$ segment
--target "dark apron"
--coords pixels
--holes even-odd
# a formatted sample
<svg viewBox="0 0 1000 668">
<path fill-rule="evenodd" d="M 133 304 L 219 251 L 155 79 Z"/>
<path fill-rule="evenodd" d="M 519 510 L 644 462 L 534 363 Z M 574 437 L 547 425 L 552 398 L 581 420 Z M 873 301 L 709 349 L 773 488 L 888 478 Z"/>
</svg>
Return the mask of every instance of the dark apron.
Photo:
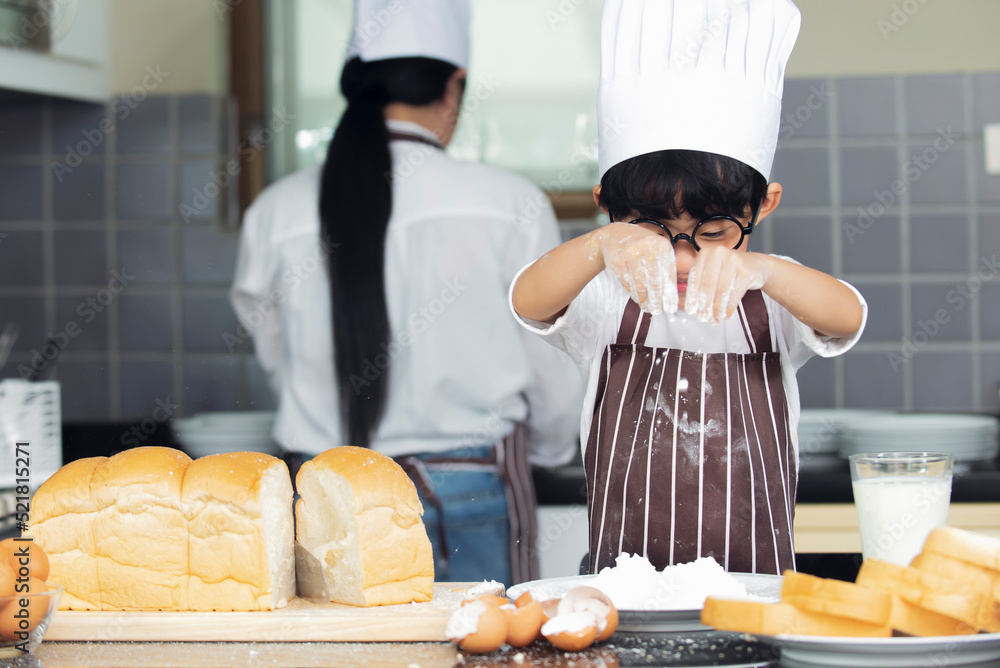
<svg viewBox="0 0 1000 668">
<path fill-rule="evenodd" d="M 646 556 L 657 569 L 711 555 L 728 571 L 777 574 L 795 567 L 792 528 L 797 477 L 779 356 L 773 349 L 766 306 L 760 290 L 747 292 L 737 310 L 751 354 L 719 353 L 700 354 L 676 349 L 649 348 L 645 344 L 651 317 L 630 300 L 623 315 L 616 343 L 608 346 L 603 356 L 593 418 L 584 459 L 587 480 L 591 573 L 612 565 L 622 552 Z"/>
<path fill-rule="evenodd" d="M 523 425 L 518 425 L 513 432 L 499 441 L 493 448 L 493 456 L 488 458 L 473 458 L 460 456 L 461 450 L 430 457 L 403 456 L 396 459 L 413 481 L 419 491 L 436 509 L 439 517 L 438 528 L 441 551 L 446 558 L 449 553 L 445 516 L 441 501 L 436 494 L 425 464 L 473 464 L 495 469 L 499 474 L 503 482 L 507 504 L 510 530 L 510 559 L 513 584 L 539 579 L 539 563 L 537 547 L 537 508 L 535 491 L 529 463 Z"/>
</svg>

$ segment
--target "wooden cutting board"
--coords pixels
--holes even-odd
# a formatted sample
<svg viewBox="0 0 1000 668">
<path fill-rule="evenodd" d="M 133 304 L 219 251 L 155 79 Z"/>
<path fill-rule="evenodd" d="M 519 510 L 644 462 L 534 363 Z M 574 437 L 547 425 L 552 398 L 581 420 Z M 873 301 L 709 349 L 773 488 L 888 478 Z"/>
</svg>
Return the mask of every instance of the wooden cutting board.
<svg viewBox="0 0 1000 668">
<path fill-rule="evenodd" d="M 296 598 L 283 609 L 260 612 L 175 612 L 57 611 L 45 635 L 45 641 L 88 641 L 105 642 L 128 641 L 199 641 L 327 642 L 446 641 L 445 628 L 450 615 L 468 596 L 474 586 L 477 594 L 504 595 L 503 585 L 488 587 L 483 583 L 434 583 L 434 597 L 430 602 L 363 608 Z"/>
</svg>

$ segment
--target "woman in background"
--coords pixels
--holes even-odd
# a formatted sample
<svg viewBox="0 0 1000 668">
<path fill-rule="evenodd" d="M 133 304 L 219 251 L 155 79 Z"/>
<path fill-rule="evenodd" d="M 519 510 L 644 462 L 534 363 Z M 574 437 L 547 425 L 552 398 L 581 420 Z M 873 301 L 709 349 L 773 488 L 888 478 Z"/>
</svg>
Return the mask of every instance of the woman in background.
<svg viewBox="0 0 1000 668">
<path fill-rule="evenodd" d="M 325 165 L 288 176 L 263 192 L 245 216 L 231 301 L 240 319 L 254 334 L 256 353 L 279 399 L 274 437 L 285 449 L 311 456 L 343 443 L 369 447 L 396 458 L 413 478 L 425 507 L 425 523 L 435 551 L 437 580 L 518 582 L 537 577 L 534 494 L 528 464 L 559 465 L 574 456 L 583 381 L 568 356 L 534 339 L 507 316 L 507 289 L 520 267 L 559 243 L 556 221 L 544 195 L 526 180 L 486 166 L 454 161 L 444 153 L 457 124 L 466 76 L 469 13 L 468 0 L 430 0 L 402 5 L 392 0 L 357 0 L 353 41 L 340 83 L 348 105 L 332 139 Z"/>
</svg>

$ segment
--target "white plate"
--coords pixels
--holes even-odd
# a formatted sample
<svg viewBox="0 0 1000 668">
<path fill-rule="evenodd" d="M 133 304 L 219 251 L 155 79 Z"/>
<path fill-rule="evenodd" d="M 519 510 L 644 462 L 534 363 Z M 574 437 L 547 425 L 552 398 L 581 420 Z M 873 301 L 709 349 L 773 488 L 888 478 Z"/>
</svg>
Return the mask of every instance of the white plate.
<svg viewBox="0 0 1000 668">
<path fill-rule="evenodd" d="M 701 631 L 711 628 L 701 624 L 700 619 L 701 613 L 700 609 L 664 610 L 619 610 L 619 631 L 634 632 L 676 632 Z M 507 593 L 508 597 L 515 599 L 528 590 L 537 601 L 560 597 L 575 586 L 592 585 L 596 575 L 578 576 L 538 580 L 524 583 L 508 588 Z M 748 594 L 766 602 L 775 602 L 780 600 L 782 577 L 778 575 L 735 573 L 730 573 L 734 578 L 746 587 Z"/>
<path fill-rule="evenodd" d="M 945 637 L 844 638 L 788 635 L 769 636 L 756 635 L 761 642 L 781 651 L 781 666 L 818 666 L 842 668 L 860 666 L 876 668 L 906 668 L 928 666 L 996 666 L 1000 660 L 1000 633 Z"/>
</svg>

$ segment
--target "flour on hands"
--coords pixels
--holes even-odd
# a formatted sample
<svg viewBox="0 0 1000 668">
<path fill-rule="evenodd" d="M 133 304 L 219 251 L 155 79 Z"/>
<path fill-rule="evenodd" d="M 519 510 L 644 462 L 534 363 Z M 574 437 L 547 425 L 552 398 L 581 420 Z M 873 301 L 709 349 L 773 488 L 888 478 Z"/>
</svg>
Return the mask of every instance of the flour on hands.
<svg viewBox="0 0 1000 668">
<path fill-rule="evenodd" d="M 601 238 L 599 245 L 605 266 L 613 273 L 641 309 L 654 315 L 676 312 L 679 304 L 675 255 L 669 239 L 640 227 L 619 223 L 614 223 L 604 228 L 606 232 Z"/>
<path fill-rule="evenodd" d="M 701 249 L 689 274 L 684 310 L 701 321 L 719 325 L 731 316 L 747 291 L 762 288 L 768 279 L 763 265 L 754 254 L 726 248 L 713 247 Z"/>
</svg>

